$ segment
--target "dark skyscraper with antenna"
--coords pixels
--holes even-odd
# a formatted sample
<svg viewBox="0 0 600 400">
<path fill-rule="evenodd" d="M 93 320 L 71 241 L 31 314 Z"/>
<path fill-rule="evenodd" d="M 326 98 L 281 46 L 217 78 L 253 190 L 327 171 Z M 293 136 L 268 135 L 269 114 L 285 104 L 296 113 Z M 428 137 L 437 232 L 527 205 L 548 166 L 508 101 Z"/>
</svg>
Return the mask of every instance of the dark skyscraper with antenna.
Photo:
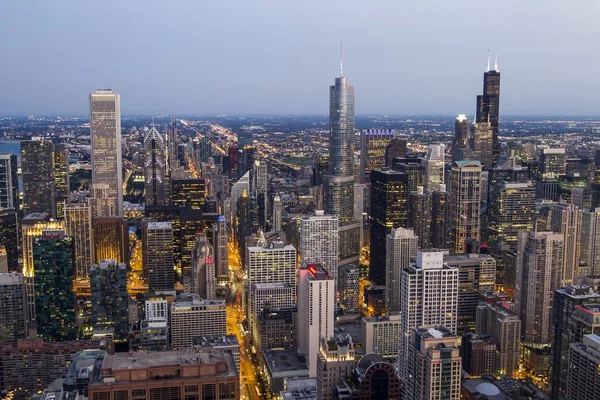
<svg viewBox="0 0 600 400">
<path fill-rule="evenodd" d="M 500 144 L 498 138 L 499 105 L 500 89 L 500 73 L 498 69 L 497 56 L 492 70 L 490 67 L 490 58 L 488 53 L 488 61 L 487 70 L 484 74 L 483 90 L 483 94 L 477 96 L 477 104 L 476 123 L 489 123 L 492 131 L 492 162 L 495 166 L 498 161 L 500 153 Z"/>
</svg>

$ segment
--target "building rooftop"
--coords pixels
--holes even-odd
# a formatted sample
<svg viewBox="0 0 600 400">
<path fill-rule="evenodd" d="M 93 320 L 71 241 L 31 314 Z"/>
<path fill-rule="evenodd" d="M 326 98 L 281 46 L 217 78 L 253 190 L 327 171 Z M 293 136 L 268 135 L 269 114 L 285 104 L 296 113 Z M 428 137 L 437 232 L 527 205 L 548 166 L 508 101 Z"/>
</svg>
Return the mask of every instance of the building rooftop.
<svg viewBox="0 0 600 400">
<path fill-rule="evenodd" d="M 294 350 L 281 350 L 267 349 L 262 352 L 265 363 L 272 375 L 279 372 L 306 370 L 308 376 L 308 368 L 306 362 L 306 358 Z"/>
<path fill-rule="evenodd" d="M 416 329 L 416 334 L 420 337 L 424 339 L 439 339 L 449 337 L 455 337 L 455 335 L 447 329 L 443 327 L 424 327 Z"/>
<path fill-rule="evenodd" d="M 275 289 L 285 289 L 293 287 L 288 283 L 286 282 L 275 282 L 273 283 L 260 283 L 254 284 L 255 288 L 260 290 Z"/>
<path fill-rule="evenodd" d="M 172 229 L 172 223 L 169 221 L 162 221 L 160 222 L 154 221 L 152 222 L 148 222 L 148 229 L 154 229 L 152 230 L 163 229 Z"/>
<path fill-rule="evenodd" d="M 563 293 L 568 296 L 575 299 L 590 298 L 599 298 L 600 294 L 595 292 L 594 292 L 593 288 L 585 285 L 573 285 L 562 288 L 558 289 L 557 288 L 557 292 Z"/>
<path fill-rule="evenodd" d="M 239 345 L 236 335 L 207 335 L 203 336 L 197 337 L 193 339 L 194 346 L 203 347 L 231 346 Z"/>
<path fill-rule="evenodd" d="M 301 265 L 300 269 L 309 271 L 311 275 L 308 278 L 312 280 L 328 280 L 332 279 L 332 278 L 328 271 L 320 264 L 309 264 L 305 265 Z"/>
<path fill-rule="evenodd" d="M 225 306 L 225 300 L 214 300 L 202 299 L 197 295 L 182 295 L 177 297 L 175 301 L 172 303 L 171 307 L 176 308 L 182 307 L 201 306 L 208 306 L 212 305 L 219 306 Z"/>
</svg>

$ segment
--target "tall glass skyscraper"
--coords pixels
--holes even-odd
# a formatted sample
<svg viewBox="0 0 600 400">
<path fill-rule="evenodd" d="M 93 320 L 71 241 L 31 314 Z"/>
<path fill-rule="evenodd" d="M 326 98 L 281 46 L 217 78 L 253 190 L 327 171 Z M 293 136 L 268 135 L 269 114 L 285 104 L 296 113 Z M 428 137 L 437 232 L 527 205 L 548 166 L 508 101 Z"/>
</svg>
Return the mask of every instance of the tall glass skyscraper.
<svg viewBox="0 0 600 400">
<path fill-rule="evenodd" d="M 489 58 L 488 59 L 488 66 L 487 70 L 484 74 L 483 91 L 482 95 L 477 96 L 477 102 L 476 123 L 480 124 L 489 123 L 492 131 L 492 160 L 494 167 L 498 162 L 500 151 L 500 144 L 498 138 L 499 105 L 500 87 L 500 74 L 496 61 L 494 69 L 490 69 Z"/>
</svg>

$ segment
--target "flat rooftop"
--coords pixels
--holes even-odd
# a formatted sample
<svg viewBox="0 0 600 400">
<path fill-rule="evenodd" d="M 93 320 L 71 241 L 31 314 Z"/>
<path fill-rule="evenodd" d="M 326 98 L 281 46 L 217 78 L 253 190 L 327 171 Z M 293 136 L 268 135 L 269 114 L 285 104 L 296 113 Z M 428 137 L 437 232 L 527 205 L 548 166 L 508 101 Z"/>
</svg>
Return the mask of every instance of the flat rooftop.
<svg viewBox="0 0 600 400">
<path fill-rule="evenodd" d="M 306 370 L 308 374 L 308 369 L 305 357 L 301 355 L 294 350 L 275 350 L 267 349 L 263 351 L 263 355 L 266 364 L 271 372 L 273 373 L 289 371 Z"/>
<path fill-rule="evenodd" d="M 425 339 L 439 339 L 449 337 L 454 337 L 457 336 L 453 334 L 445 328 L 441 327 L 431 327 L 427 328 L 417 328 L 416 332 L 419 336 Z"/>
</svg>

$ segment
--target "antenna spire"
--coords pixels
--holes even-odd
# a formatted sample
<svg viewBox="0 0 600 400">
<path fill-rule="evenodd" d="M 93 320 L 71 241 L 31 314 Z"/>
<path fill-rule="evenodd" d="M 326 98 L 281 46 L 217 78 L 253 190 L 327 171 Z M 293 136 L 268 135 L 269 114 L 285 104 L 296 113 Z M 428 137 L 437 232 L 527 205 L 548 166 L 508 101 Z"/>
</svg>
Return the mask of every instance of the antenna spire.
<svg viewBox="0 0 600 400">
<path fill-rule="evenodd" d="M 491 71 L 490 70 L 490 49 L 488 49 L 488 53 L 487 68 L 487 72 Z"/>
<path fill-rule="evenodd" d="M 341 40 L 340 45 L 340 77 L 343 77 L 343 43 Z"/>
<path fill-rule="evenodd" d="M 494 70 L 498 72 L 499 72 L 498 65 L 498 55 L 496 52 L 495 61 Z"/>
</svg>

